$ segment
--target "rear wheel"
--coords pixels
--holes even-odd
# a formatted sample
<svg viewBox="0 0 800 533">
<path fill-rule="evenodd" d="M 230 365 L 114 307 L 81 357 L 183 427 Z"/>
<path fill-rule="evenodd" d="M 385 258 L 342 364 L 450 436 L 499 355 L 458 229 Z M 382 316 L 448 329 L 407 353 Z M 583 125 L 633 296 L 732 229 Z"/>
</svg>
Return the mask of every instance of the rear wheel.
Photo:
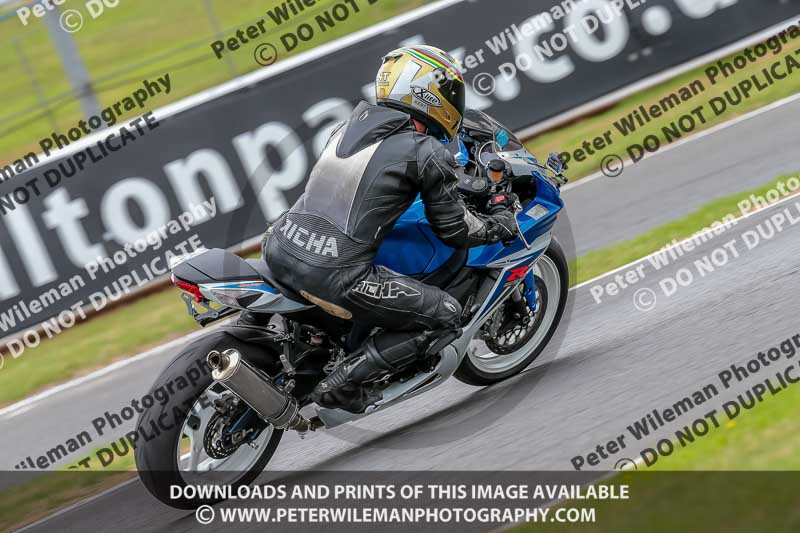
<svg viewBox="0 0 800 533">
<path fill-rule="evenodd" d="M 537 310 L 532 312 L 525 301 L 525 317 L 520 314 L 517 307 L 508 302 L 499 308 L 475 338 L 455 375 L 461 382 L 478 386 L 490 385 L 509 378 L 519 373 L 531 364 L 541 353 L 547 345 L 558 327 L 566 305 L 569 286 L 569 276 L 566 258 L 560 246 L 554 239 L 549 248 L 532 269 L 536 286 Z"/>
<path fill-rule="evenodd" d="M 273 455 L 284 433 L 261 421 L 227 389 L 213 382 L 209 373 L 200 376 L 208 351 L 231 346 L 235 339 L 222 337 L 221 342 L 208 343 L 203 340 L 180 354 L 159 377 L 151 393 L 156 398 L 168 397 L 163 404 L 157 403 L 142 413 L 137 428 L 141 435 L 152 435 L 157 431 L 158 437 L 146 439 L 136 447 L 135 456 L 140 478 L 147 489 L 164 504 L 179 509 L 193 509 L 201 505 L 215 503 L 222 500 L 218 497 L 202 498 L 171 494 L 172 487 L 185 487 L 191 485 L 229 485 L 235 487 L 251 483 L 263 470 Z M 177 384 L 188 384 L 187 376 L 192 376 L 191 385 L 182 389 Z M 158 390 L 171 392 L 174 394 L 155 394 Z"/>
</svg>

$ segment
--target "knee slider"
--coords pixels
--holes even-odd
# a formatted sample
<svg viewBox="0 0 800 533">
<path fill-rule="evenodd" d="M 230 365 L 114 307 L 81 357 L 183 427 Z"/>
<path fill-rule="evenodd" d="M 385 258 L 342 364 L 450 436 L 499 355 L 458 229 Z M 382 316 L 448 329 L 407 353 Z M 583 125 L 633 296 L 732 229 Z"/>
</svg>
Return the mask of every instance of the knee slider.
<svg viewBox="0 0 800 533">
<path fill-rule="evenodd" d="M 442 319 L 445 326 L 449 326 L 458 327 L 463 311 L 461 304 L 456 299 L 449 295 L 445 295 L 439 307 L 442 315 Z"/>
</svg>

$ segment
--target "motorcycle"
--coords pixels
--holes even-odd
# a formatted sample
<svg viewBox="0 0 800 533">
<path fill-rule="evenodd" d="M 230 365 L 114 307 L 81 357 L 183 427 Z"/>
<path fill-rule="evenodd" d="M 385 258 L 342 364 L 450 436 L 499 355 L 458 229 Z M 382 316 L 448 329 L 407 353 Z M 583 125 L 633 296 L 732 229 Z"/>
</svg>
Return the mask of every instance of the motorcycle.
<svg viewBox="0 0 800 533">
<path fill-rule="evenodd" d="M 542 353 L 559 325 L 568 296 L 569 272 L 564 252 L 551 233 L 563 205 L 559 189 L 566 181 L 558 154 L 551 154 L 543 166 L 508 129 L 481 111 L 467 110 L 457 143 L 451 143 L 459 168 L 459 192 L 466 203 L 478 211 L 486 208 L 488 197 L 504 192 L 515 194 L 519 236 L 515 241 L 457 251 L 441 243 L 428 224 L 419 199 L 404 213 L 382 243 L 375 263 L 441 288 L 459 300 L 464 310 L 460 337 L 432 347 L 417 365 L 372 385 L 380 389 L 382 397 L 361 414 L 316 406 L 309 396 L 319 382 L 327 376 L 369 332 L 358 324 L 329 314 L 275 283 L 265 260 L 242 258 L 220 249 L 198 251 L 172 261 L 173 283 L 180 289 L 188 311 L 202 327 L 242 312 L 239 322 L 225 325 L 187 347 L 163 371 L 152 388 L 171 391 L 166 400 L 145 408 L 138 421 L 137 433 L 155 435 L 136 446 L 135 455 L 140 478 L 149 491 L 164 504 L 183 510 L 223 500 L 224 495 L 189 498 L 183 490 L 176 498 L 169 488 L 212 483 L 236 487 L 249 484 L 265 469 L 286 430 L 304 434 L 336 427 L 392 407 L 437 387 L 452 377 L 473 386 L 492 385 L 522 372 Z"/>
</svg>

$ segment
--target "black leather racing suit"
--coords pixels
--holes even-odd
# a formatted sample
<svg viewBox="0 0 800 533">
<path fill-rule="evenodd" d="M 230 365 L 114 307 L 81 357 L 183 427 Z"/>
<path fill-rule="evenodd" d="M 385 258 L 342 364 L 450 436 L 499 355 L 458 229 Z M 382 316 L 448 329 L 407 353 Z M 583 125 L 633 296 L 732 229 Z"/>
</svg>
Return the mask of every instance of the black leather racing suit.
<svg viewBox="0 0 800 533">
<path fill-rule="evenodd" d="M 414 129 L 409 115 L 400 111 L 361 102 L 355 109 L 350 119 L 335 131 L 312 171 L 304 193 L 290 210 L 277 220 L 264 247 L 264 255 L 277 281 L 333 314 L 388 331 L 367 342 L 373 365 L 389 372 L 397 371 L 414 361 L 420 349 L 418 334 L 424 331 L 458 328 L 462 309 L 458 301 L 443 291 L 373 263 L 382 240 L 419 194 L 424 202 L 426 217 L 437 235 L 450 247 L 465 248 L 513 238 L 516 227 L 510 210 L 491 216 L 479 216 L 469 211 L 458 195 L 454 156 L 439 141 Z M 410 331 L 404 336 L 388 332 Z"/>
</svg>

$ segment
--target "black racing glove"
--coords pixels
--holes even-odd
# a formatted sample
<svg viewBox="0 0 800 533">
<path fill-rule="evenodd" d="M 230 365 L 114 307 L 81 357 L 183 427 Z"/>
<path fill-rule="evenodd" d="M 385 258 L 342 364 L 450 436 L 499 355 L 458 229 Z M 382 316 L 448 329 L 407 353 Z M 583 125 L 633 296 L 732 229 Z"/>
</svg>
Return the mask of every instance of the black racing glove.
<svg viewBox="0 0 800 533">
<path fill-rule="evenodd" d="M 514 211 L 504 206 L 502 207 L 497 206 L 493 208 L 491 215 L 487 217 L 488 235 L 491 240 L 495 242 L 507 242 L 515 240 L 518 237 L 519 231 Z"/>
<path fill-rule="evenodd" d="M 487 211 L 489 214 L 489 234 L 493 240 L 497 241 L 506 242 L 512 241 L 516 239 L 519 233 L 518 225 L 516 221 L 515 212 L 518 197 L 513 193 L 508 192 L 495 194 L 488 200 Z"/>
</svg>

